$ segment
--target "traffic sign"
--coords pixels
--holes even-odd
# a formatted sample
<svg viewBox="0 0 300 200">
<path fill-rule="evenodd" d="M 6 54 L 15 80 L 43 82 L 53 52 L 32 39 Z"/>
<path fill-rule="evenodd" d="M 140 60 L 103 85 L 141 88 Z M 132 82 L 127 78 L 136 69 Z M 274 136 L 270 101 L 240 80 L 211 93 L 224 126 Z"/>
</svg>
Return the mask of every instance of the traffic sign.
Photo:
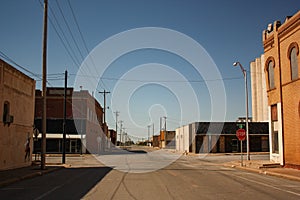
<svg viewBox="0 0 300 200">
<path fill-rule="evenodd" d="M 246 136 L 246 131 L 243 129 L 238 129 L 236 132 L 236 134 L 237 138 L 241 141 L 245 140 Z"/>
</svg>

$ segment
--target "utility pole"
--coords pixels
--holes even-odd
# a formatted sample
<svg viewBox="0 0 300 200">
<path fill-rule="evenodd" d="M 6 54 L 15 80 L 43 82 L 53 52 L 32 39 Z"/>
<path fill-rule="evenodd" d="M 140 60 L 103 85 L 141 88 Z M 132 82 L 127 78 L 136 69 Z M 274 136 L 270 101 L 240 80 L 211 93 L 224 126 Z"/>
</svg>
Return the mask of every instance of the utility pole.
<svg viewBox="0 0 300 200">
<path fill-rule="evenodd" d="M 165 121 L 164 122 L 164 139 L 165 145 L 164 146 L 168 145 L 167 144 L 167 124 L 166 120 L 167 122 L 166 118 L 168 117 L 165 116 L 163 117 Z"/>
<path fill-rule="evenodd" d="M 62 163 L 65 164 L 66 150 L 66 112 L 67 114 L 66 110 L 66 106 L 67 94 L 67 69 L 65 72 L 65 79 L 64 96 L 64 108 L 63 106 L 64 111 L 63 126 L 63 135 L 62 152 L 63 154 L 62 159 Z"/>
<path fill-rule="evenodd" d="M 148 141 L 147 146 L 149 146 L 150 136 L 150 127 L 152 126 L 148 125 Z"/>
<path fill-rule="evenodd" d="M 46 105 L 47 100 L 46 96 L 47 92 L 46 84 L 47 80 L 47 33 L 48 5 L 48 0 L 44 0 L 44 18 L 43 37 L 43 50 L 42 57 L 43 55 L 42 66 L 42 92 L 43 106 L 42 125 L 42 132 L 41 151 L 41 169 L 43 170 L 45 169 L 45 165 L 46 143 L 46 129 L 47 131 L 46 124 L 46 117 L 47 117 L 46 113 L 47 107 L 47 103 Z"/>
<path fill-rule="evenodd" d="M 154 122 L 153 124 L 153 128 L 152 133 L 152 138 L 154 135 Z"/>
<path fill-rule="evenodd" d="M 122 129 L 123 121 L 121 119 L 120 124 L 120 145 L 118 146 L 121 146 L 122 138 Z"/>
<path fill-rule="evenodd" d="M 159 135 L 161 135 L 162 125 L 162 117 L 160 117 L 159 128 Z"/>
<path fill-rule="evenodd" d="M 80 113 L 80 136 L 81 140 L 80 145 L 81 143 L 80 151 L 80 155 L 82 155 L 83 151 L 82 153 L 83 145 L 83 120 L 84 116 L 83 111 L 84 102 L 83 101 L 83 97 L 81 93 L 80 97 L 81 96 L 80 100 L 83 102 L 81 102 Z M 82 91 L 83 86 L 80 86 L 80 94 Z"/>
<path fill-rule="evenodd" d="M 115 111 L 117 112 L 114 112 L 116 116 L 115 120 L 116 118 L 116 140 L 117 142 L 117 137 L 118 135 L 117 130 L 118 126 L 117 122 L 118 124 L 118 117 L 120 112 L 119 111 Z"/>
<path fill-rule="evenodd" d="M 123 135 L 122 139 L 123 141 L 123 145 L 125 148 L 126 142 L 126 133 L 127 135 L 125 127 L 123 127 L 123 132 L 122 130 Z"/>
<path fill-rule="evenodd" d="M 167 128 L 167 124 L 166 119 L 168 117 L 165 116 L 163 117 L 165 121 L 164 122 L 164 129 L 166 132 Z"/>
<path fill-rule="evenodd" d="M 106 94 L 107 94 L 111 92 L 105 90 L 102 92 L 98 92 L 104 95 L 104 102 L 103 117 L 103 124 L 106 124 L 106 119 L 105 115 L 106 111 Z"/>
</svg>

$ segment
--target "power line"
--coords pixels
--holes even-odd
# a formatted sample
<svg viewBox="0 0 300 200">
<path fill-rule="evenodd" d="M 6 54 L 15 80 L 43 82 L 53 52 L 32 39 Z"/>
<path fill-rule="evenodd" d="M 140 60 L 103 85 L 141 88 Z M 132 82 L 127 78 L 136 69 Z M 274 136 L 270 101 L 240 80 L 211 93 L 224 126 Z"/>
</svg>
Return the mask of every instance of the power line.
<svg viewBox="0 0 300 200">
<path fill-rule="evenodd" d="M 70 57 L 73 62 L 78 69 L 79 67 L 79 61 L 74 58 L 72 54 L 71 54 L 69 49 L 68 49 L 66 44 L 65 43 L 63 39 L 59 33 L 55 25 L 50 17 L 48 15 L 48 20 L 49 20 L 52 27 L 65 49 L 67 53 Z M 51 7 L 52 6 L 48 6 L 50 7 L 50 11 L 52 14 L 57 24 L 59 24 L 53 11 Z M 43 10 L 43 3 L 42 5 L 41 0 L 39 0 L 40 5 Z M 67 42 L 68 44 L 68 41 L 69 40 L 65 39 Z M 63 32 L 62 30 L 61 28 L 61 32 Z M 71 46 L 70 49 L 72 50 Z M 57 26 L 61 27 L 59 25 Z M 72 52 L 74 52 L 73 50 Z M 70 47 L 70 44 L 69 45 Z"/>
<path fill-rule="evenodd" d="M 89 52 L 89 51 L 87 47 L 86 43 L 81 30 L 80 29 L 79 25 L 77 20 L 73 9 L 71 5 L 69 0 L 68 0 L 68 4 L 69 6 L 74 20 L 78 31 L 80 35 L 82 41 L 87 52 L 88 54 Z"/>
<path fill-rule="evenodd" d="M 57 29 L 55 24 L 50 17 L 48 18 L 52 26 L 60 41 L 64 47 L 67 53 L 77 68 L 85 74 L 87 74 L 85 68 L 79 68 L 80 64 L 80 62 L 75 53 L 73 49 L 62 28 L 61 27 L 57 17 L 56 16 L 51 6 L 48 7 L 50 7 L 50 11 L 58 27 L 58 29 Z M 69 25 L 68 24 L 60 6 L 58 5 L 60 4 L 56 1 L 57 4 L 64 21 L 67 27 L 75 45 L 81 57 L 81 59 L 84 59 L 82 52 L 81 52 Z M 41 2 L 41 0 L 38 1 L 43 9 L 43 6 Z M 58 30 L 59 29 L 62 34 L 62 37 Z M 88 67 L 88 71 L 92 74 L 89 69 Z M 84 64 L 87 65 L 87 63 Z"/>
<path fill-rule="evenodd" d="M 66 44 L 65 46 L 65 44 L 62 39 L 61 40 L 67 51 L 70 52 L 69 54 L 74 63 L 74 64 L 79 66 L 80 65 L 80 61 L 78 60 L 74 51 L 62 28 L 60 25 L 60 24 L 51 6 L 48 7 L 50 7 L 50 11 L 58 27 L 58 28 L 62 34 L 63 37 Z M 50 21 L 58 36 L 61 38 L 61 36 L 60 36 L 51 19 L 49 18 Z M 66 47 L 67 44 L 68 48 L 66 48 Z M 72 53 L 73 55 L 70 54 Z"/>
<path fill-rule="evenodd" d="M 82 60 L 84 59 L 84 57 L 77 43 L 70 27 L 61 8 L 59 3 L 57 0 L 55 1 L 61 14 L 63 18 L 63 20 L 69 32 L 74 43 L 76 47 L 78 52 L 79 52 L 80 55 Z"/>
<path fill-rule="evenodd" d="M 33 72 L 32 72 L 26 68 L 20 65 L 13 60 L 4 53 L 1 51 L 0 52 L 0 57 L 1 57 L 12 64 L 18 67 L 26 72 L 39 79 L 40 80 L 42 80 L 40 76 L 39 76 Z"/>
<path fill-rule="evenodd" d="M 87 46 L 86 42 L 84 38 L 81 30 L 77 19 L 74 11 L 71 5 L 70 0 L 68 0 L 68 4 L 69 6 L 74 20 L 78 31 L 81 37 L 81 39 L 87 52 L 88 55 L 90 51 L 89 50 Z M 92 55 L 90 55 L 90 58 L 93 66 L 97 74 L 98 74 L 98 72 L 95 64 Z M 103 85 L 102 89 L 108 89 L 102 79 L 100 77 L 100 81 L 101 81 Z"/>
<path fill-rule="evenodd" d="M 65 23 L 73 41 L 83 61 L 84 59 L 84 58 L 83 54 L 80 49 L 78 43 L 77 43 L 73 34 L 69 25 L 61 8 L 58 0 L 56 0 L 57 5 Z M 81 31 L 77 22 L 77 20 L 73 11 L 72 7 L 69 8 L 71 8 L 71 12 L 72 12 L 75 23 L 77 26 L 78 31 L 83 41 L 85 48 L 87 52 L 88 55 L 89 51 L 86 44 Z M 97 75 L 98 73 L 92 58 L 91 59 L 91 60 L 93 64 L 94 68 L 96 72 Z M 86 62 L 84 63 L 87 67 L 87 68 L 91 75 L 92 74 L 89 67 Z M 98 79 L 94 80 L 95 81 Z M 68 5 L 70 6 L 70 4 Z"/>
<path fill-rule="evenodd" d="M 242 77 L 232 77 L 226 78 L 214 79 L 196 80 L 150 80 L 132 79 L 116 78 L 106 77 L 100 77 L 105 80 L 118 81 L 135 82 L 147 83 L 148 82 L 156 82 L 173 83 L 187 83 L 196 82 L 194 83 L 201 82 L 218 81 L 225 81 L 230 80 L 245 79 Z M 85 77 L 95 78 L 97 76 L 84 75 L 70 74 L 70 76 L 76 76 L 74 75 Z"/>
</svg>

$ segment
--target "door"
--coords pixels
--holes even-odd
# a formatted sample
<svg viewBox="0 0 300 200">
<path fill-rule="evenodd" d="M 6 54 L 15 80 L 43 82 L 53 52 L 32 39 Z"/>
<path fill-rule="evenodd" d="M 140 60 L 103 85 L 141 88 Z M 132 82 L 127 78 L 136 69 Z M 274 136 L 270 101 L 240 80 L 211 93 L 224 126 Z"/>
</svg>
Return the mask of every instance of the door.
<svg viewBox="0 0 300 200">
<path fill-rule="evenodd" d="M 77 151 L 77 141 L 75 140 L 70 140 L 70 153 L 76 153 Z"/>
</svg>

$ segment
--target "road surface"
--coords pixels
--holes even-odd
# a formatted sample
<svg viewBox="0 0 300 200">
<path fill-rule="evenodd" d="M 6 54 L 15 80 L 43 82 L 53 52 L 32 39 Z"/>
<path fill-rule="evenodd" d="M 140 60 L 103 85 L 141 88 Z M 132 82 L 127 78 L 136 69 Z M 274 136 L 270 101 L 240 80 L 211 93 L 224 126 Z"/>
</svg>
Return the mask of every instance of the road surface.
<svg viewBox="0 0 300 200">
<path fill-rule="evenodd" d="M 164 199 L 237 199 L 241 200 L 254 199 L 290 199 L 300 199 L 300 182 L 240 170 L 233 168 L 224 167 L 219 161 L 226 158 L 215 156 L 208 159 L 200 159 L 194 156 L 184 156 L 164 168 L 147 172 L 133 173 L 129 170 L 117 170 L 112 166 L 107 167 L 100 163 L 96 164 L 95 158 L 92 162 L 82 158 L 72 158 L 73 165 L 69 168 L 60 170 L 41 176 L 26 180 L 0 188 L 0 199 L 75 199 Z M 143 156 L 143 160 L 148 154 L 136 153 L 135 157 Z M 122 160 L 128 159 L 125 153 Z M 151 156 L 148 162 L 151 164 Z M 164 154 L 171 154 L 169 151 Z M 231 159 L 227 155 L 226 159 Z M 238 159 L 233 156 L 232 159 Z"/>
</svg>

